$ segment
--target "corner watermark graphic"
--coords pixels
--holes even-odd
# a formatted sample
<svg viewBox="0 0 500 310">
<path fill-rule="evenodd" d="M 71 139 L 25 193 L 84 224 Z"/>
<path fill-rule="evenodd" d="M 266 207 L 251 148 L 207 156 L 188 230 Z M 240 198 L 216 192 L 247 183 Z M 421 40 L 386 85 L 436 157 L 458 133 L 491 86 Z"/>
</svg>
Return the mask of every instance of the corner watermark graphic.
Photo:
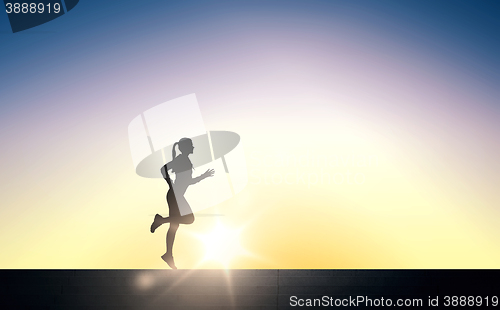
<svg viewBox="0 0 500 310">
<path fill-rule="evenodd" d="M 79 0 L 46 0 L 26 1 L 4 0 L 5 10 L 8 16 L 12 31 L 14 33 L 32 28 L 53 20 L 63 15 L 73 9 L 78 4 Z"/>
</svg>

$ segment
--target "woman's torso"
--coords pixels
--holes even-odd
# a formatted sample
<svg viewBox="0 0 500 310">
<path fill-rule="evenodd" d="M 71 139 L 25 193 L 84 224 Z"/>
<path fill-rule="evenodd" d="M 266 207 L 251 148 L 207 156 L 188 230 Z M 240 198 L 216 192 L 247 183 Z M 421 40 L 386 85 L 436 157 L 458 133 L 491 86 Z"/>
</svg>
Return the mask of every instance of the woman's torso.
<svg viewBox="0 0 500 310">
<path fill-rule="evenodd" d="M 192 170 L 193 166 L 191 162 L 187 156 L 180 155 L 175 158 L 172 162 L 170 167 L 175 174 L 175 180 L 173 183 L 174 190 L 176 194 L 181 194 L 183 195 L 192 181 Z"/>
</svg>

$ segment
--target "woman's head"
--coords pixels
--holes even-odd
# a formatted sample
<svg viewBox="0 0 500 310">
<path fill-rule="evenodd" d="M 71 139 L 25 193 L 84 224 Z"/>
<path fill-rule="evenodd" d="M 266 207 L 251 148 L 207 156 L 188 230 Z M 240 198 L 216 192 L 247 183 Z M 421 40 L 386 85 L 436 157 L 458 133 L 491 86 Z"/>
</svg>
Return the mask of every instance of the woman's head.
<svg viewBox="0 0 500 310">
<path fill-rule="evenodd" d="M 178 145 L 180 152 L 184 154 L 188 155 L 193 153 L 194 147 L 191 139 L 187 138 L 183 138 L 181 139 L 173 145 L 172 154 L 172 158 L 173 160 L 176 156 L 176 152 L 175 149 L 176 145 Z"/>
</svg>

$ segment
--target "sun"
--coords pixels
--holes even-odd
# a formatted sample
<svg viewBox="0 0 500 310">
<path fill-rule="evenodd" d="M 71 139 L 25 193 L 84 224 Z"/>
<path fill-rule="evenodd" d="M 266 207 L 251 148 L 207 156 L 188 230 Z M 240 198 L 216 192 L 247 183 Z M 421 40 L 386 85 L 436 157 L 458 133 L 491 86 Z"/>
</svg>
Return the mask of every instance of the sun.
<svg viewBox="0 0 500 310">
<path fill-rule="evenodd" d="M 206 234 L 196 236 L 205 245 L 205 255 L 202 261 L 202 263 L 210 261 L 216 261 L 225 267 L 223 268 L 228 268 L 230 263 L 235 257 L 247 254 L 247 251 L 240 245 L 240 237 L 242 229 L 230 229 L 222 225 L 222 223 L 218 222 L 213 230 Z"/>
</svg>

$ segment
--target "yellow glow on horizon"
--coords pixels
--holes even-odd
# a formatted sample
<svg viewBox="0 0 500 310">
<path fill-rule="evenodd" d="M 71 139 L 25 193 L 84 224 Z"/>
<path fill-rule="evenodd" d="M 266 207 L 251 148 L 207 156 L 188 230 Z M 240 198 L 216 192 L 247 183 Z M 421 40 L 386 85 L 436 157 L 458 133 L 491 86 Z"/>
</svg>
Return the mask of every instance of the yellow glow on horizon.
<svg viewBox="0 0 500 310">
<path fill-rule="evenodd" d="M 230 263 L 235 257 L 248 255 L 248 252 L 240 245 L 240 236 L 243 228 L 235 229 L 231 229 L 224 226 L 221 222 L 217 222 L 215 228 L 211 231 L 204 234 L 197 234 L 196 237 L 205 245 L 205 254 L 201 263 L 211 261 L 215 261 L 221 264 L 225 268 L 229 268 Z"/>
</svg>

